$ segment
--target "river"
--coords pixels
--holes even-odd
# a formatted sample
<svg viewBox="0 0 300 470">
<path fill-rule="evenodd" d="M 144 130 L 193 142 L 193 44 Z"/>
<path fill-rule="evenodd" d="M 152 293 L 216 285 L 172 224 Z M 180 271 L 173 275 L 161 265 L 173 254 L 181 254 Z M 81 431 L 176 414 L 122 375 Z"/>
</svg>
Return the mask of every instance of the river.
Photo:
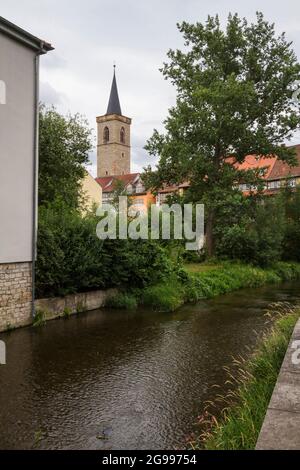
<svg viewBox="0 0 300 470">
<path fill-rule="evenodd" d="M 192 305 L 187 305 L 172 314 L 156 313 L 140 309 L 135 312 L 100 310 L 50 322 L 39 328 L 30 327 L 0 334 L 0 338 L 6 342 L 7 354 L 7 365 L 0 366 L 0 449 L 166 449 L 183 448 L 186 436 L 192 431 L 198 415 L 202 412 L 206 401 L 213 398 L 216 391 L 212 386 L 216 384 L 224 387 L 226 376 L 223 367 L 231 364 L 232 356 L 247 355 L 254 349 L 261 334 L 268 328 L 264 314 L 271 302 L 287 301 L 293 304 L 300 301 L 300 283 L 288 283 L 278 286 L 273 285 L 258 289 L 244 290 Z"/>
</svg>

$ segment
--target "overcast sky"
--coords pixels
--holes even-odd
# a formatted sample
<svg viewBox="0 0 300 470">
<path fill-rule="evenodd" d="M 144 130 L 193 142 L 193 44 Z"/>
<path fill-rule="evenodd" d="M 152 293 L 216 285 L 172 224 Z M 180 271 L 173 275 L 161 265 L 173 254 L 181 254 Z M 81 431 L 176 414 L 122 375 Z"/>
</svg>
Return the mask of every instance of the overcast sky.
<svg viewBox="0 0 300 470">
<path fill-rule="evenodd" d="M 288 39 L 293 41 L 298 58 L 300 58 L 300 0 L 275 1 L 271 0 L 253 0 L 246 2 L 235 0 L 58 0 L 0 0 L 0 15 L 22 27 L 33 34 L 51 42 L 56 50 L 41 58 L 41 101 L 54 105 L 62 112 L 79 112 L 87 117 L 96 134 L 95 116 L 105 114 L 110 90 L 114 60 L 117 65 L 117 78 L 120 100 L 123 114 L 132 118 L 132 171 L 140 171 L 144 165 L 154 162 L 143 149 L 146 141 L 151 135 L 154 128 L 162 129 L 162 122 L 166 117 L 168 108 L 175 102 L 175 93 L 171 85 L 165 81 L 159 71 L 168 49 L 182 47 L 182 39 L 175 24 L 184 20 L 191 22 L 204 21 L 208 14 L 218 14 L 224 23 L 229 12 L 236 13 L 251 20 L 255 18 L 255 11 L 262 11 L 268 21 L 275 22 L 278 33 L 285 31 Z M 92 165 L 90 171 L 95 177 L 95 151 L 91 156 Z"/>
</svg>

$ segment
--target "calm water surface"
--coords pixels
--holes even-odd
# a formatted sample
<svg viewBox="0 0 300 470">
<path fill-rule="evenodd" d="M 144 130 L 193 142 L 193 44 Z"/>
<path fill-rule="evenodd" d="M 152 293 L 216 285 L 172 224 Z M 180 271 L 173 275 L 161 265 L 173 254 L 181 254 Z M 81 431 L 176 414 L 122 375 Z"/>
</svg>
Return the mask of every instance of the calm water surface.
<svg viewBox="0 0 300 470">
<path fill-rule="evenodd" d="M 27 328 L 0 335 L 7 345 L 7 366 L 0 366 L 0 449 L 169 449 L 183 447 L 186 435 L 190 433 L 198 415 L 203 411 L 205 401 L 212 398 L 215 392 L 211 385 L 217 384 L 223 386 L 227 376 L 222 367 L 231 364 L 232 356 L 248 354 L 255 347 L 258 337 L 266 329 L 264 313 L 270 303 L 276 301 L 300 302 L 300 283 L 294 283 L 251 290 L 244 290 L 208 301 L 186 306 L 173 314 L 160 314 L 142 310 L 132 313 L 102 310 L 51 322 L 40 328 Z"/>
</svg>

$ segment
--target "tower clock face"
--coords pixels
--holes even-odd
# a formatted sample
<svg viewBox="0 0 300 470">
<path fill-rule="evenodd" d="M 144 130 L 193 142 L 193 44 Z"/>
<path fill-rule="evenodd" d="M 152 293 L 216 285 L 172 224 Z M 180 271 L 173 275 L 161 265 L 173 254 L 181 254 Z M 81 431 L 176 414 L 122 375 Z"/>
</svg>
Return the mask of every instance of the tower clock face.
<svg viewBox="0 0 300 470">
<path fill-rule="evenodd" d="M 6 103 L 6 85 L 4 81 L 2 80 L 0 80 L 0 104 L 5 105 Z"/>
</svg>

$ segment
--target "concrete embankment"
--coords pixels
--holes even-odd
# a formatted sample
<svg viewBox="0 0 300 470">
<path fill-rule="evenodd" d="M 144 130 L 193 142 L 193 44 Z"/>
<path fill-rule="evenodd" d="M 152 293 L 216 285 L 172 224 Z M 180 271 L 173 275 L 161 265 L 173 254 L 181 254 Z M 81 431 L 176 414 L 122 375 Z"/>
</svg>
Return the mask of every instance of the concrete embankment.
<svg viewBox="0 0 300 470">
<path fill-rule="evenodd" d="M 44 315 L 44 320 L 50 320 L 64 316 L 97 309 L 105 306 L 108 299 L 116 295 L 118 289 L 109 289 L 105 290 L 100 290 L 81 293 L 72 294 L 62 297 L 43 299 L 39 299 L 35 301 L 35 307 L 37 314 L 40 312 Z"/>
<path fill-rule="evenodd" d="M 28 309 L 26 316 L 20 321 L 15 320 L 15 317 L 8 317 L 6 323 L 0 321 L 0 332 L 30 325 L 38 320 L 40 323 L 57 318 L 87 311 L 95 310 L 104 307 L 109 298 L 114 297 L 118 291 L 117 289 L 109 289 L 105 290 L 99 290 L 73 294 L 68 295 L 64 297 L 48 298 L 35 300 L 35 309 L 36 315 L 33 319 L 32 312 L 32 308 Z"/>
<path fill-rule="evenodd" d="M 284 449 L 293 450 L 300 450 L 300 319 L 294 329 L 284 360 L 281 367 L 277 382 L 274 389 L 260 433 L 256 446 L 256 450 L 280 450 Z"/>
</svg>

